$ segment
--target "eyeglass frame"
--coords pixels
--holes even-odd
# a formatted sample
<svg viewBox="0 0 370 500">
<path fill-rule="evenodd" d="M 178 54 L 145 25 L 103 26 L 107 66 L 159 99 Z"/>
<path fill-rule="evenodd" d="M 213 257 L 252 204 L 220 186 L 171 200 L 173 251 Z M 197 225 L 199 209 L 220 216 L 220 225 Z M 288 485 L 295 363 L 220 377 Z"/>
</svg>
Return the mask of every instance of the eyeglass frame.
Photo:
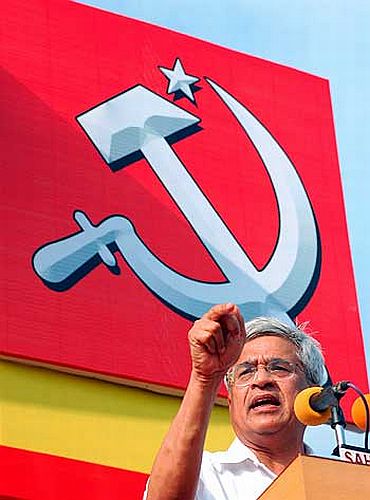
<svg viewBox="0 0 370 500">
<path fill-rule="evenodd" d="M 305 373 L 305 369 L 301 364 L 280 358 L 274 358 L 265 363 L 258 363 L 254 364 L 248 361 L 243 362 L 230 368 L 226 374 L 226 381 L 229 386 L 234 385 L 235 387 L 242 388 L 248 387 L 255 379 L 258 372 L 259 366 L 263 366 L 264 370 L 268 372 L 272 379 L 276 380 L 284 380 L 289 379 L 296 373 L 298 369 Z M 235 379 L 235 372 L 238 367 L 244 366 L 245 365 L 250 365 L 255 369 L 250 373 L 251 377 L 247 382 L 240 384 L 239 385 Z M 292 370 L 280 376 L 273 372 L 268 368 L 271 363 L 276 363 L 278 362 L 282 362 L 287 364 Z"/>
</svg>

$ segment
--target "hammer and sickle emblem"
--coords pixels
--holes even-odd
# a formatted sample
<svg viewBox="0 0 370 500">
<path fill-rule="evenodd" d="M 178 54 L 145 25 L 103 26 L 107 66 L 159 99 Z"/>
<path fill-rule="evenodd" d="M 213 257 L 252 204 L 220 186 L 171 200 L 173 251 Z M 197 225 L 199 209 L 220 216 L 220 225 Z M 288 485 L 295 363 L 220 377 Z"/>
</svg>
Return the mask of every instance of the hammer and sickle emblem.
<svg viewBox="0 0 370 500">
<path fill-rule="evenodd" d="M 320 269 L 320 240 L 314 214 L 307 193 L 291 161 L 273 136 L 253 114 L 224 89 L 210 79 L 205 80 L 233 114 L 253 143 L 261 158 L 273 184 L 279 212 L 279 235 L 272 255 L 264 269 L 258 270 L 241 247 L 173 150 L 171 144 L 191 134 L 198 126 L 200 119 L 142 86 L 138 85 L 78 116 L 78 121 L 103 158 L 112 169 L 117 170 L 144 156 L 227 279 L 222 283 L 205 283 L 181 275 L 159 260 L 148 248 L 135 231 L 133 224 L 125 217 L 117 215 L 106 218 L 99 225 L 93 225 L 82 211 L 76 211 L 74 217 L 80 228 L 78 232 L 39 248 L 33 256 L 34 270 L 48 287 L 58 290 L 68 289 L 102 261 L 112 270 L 118 269 L 114 252 L 119 251 L 132 270 L 151 291 L 171 308 L 187 318 L 198 318 L 215 303 L 232 302 L 238 304 L 246 319 L 261 315 L 274 316 L 288 322 L 302 310 L 312 295 L 317 283 Z"/>
</svg>

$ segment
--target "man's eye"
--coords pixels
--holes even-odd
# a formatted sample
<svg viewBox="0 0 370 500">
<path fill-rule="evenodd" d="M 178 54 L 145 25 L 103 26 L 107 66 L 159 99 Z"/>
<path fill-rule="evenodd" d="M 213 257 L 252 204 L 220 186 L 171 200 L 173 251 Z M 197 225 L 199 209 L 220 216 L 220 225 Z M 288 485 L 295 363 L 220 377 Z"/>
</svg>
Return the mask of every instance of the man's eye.
<svg viewBox="0 0 370 500">
<path fill-rule="evenodd" d="M 270 367 L 270 371 L 275 372 L 289 372 L 291 371 L 290 366 L 285 365 L 281 364 L 275 364 L 271 366 Z"/>
<path fill-rule="evenodd" d="M 255 372 L 255 367 L 253 366 L 246 366 L 242 368 L 239 374 L 240 377 L 247 375 L 247 376 Z"/>
<path fill-rule="evenodd" d="M 290 367 L 291 366 L 279 365 L 275 365 L 270 367 L 270 370 L 276 373 L 280 372 L 281 373 L 288 373 L 292 371 Z"/>
</svg>

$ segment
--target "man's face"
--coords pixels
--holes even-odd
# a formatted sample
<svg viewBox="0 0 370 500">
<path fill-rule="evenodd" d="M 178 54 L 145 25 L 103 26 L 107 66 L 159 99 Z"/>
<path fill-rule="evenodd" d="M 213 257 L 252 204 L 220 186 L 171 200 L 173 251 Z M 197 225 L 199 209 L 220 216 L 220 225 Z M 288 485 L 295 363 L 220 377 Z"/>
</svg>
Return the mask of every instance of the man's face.
<svg viewBox="0 0 370 500">
<path fill-rule="evenodd" d="M 295 345 L 280 336 L 262 336 L 254 339 L 246 343 L 239 358 L 237 365 L 246 361 L 258 367 L 257 373 L 251 379 L 248 386 L 242 387 L 232 386 L 229 400 L 231 420 L 235 431 L 239 438 L 245 443 L 257 443 L 262 436 L 275 435 L 280 432 L 282 436 L 288 435 L 298 439 L 302 437 L 304 428 L 297 420 L 294 414 L 293 406 L 296 394 L 309 385 L 306 378 L 297 355 Z M 273 359 L 279 359 L 288 361 L 298 366 L 290 376 L 281 378 L 274 376 L 263 368 Z"/>
</svg>

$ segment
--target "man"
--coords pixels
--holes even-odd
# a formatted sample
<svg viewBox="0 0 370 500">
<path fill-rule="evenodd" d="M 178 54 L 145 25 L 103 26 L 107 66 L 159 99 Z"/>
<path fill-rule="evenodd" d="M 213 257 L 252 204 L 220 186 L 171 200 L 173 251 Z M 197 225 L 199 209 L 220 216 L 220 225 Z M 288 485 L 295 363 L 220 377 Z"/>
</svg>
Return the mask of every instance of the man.
<svg viewBox="0 0 370 500">
<path fill-rule="evenodd" d="M 189 339 L 192 367 L 189 383 L 179 410 L 156 458 L 148 485 L 147 500 L 162 499 L 196 500 L 256 499 L 299 453 L 306 452 L 303 441 L 304 427 L 294 416 L 293 406 L 296 395 L 307 386 L 320 384 L 324 377 L 324 362 L 318 343 L 297 328 L 292 328 L 274 319 L 260 318 L 245 324 L 238 307 L 233 304 L 221 304 L 213 307 L 199 320 L 195 322 L 189 333 Z M 236 437 L 228 451 L 215 453 L 203 452 L 204 441 L 212 408 L 221 382 L 225 375 L 229 393 L 228 398 L 230 417 Z"/>
</svg>

